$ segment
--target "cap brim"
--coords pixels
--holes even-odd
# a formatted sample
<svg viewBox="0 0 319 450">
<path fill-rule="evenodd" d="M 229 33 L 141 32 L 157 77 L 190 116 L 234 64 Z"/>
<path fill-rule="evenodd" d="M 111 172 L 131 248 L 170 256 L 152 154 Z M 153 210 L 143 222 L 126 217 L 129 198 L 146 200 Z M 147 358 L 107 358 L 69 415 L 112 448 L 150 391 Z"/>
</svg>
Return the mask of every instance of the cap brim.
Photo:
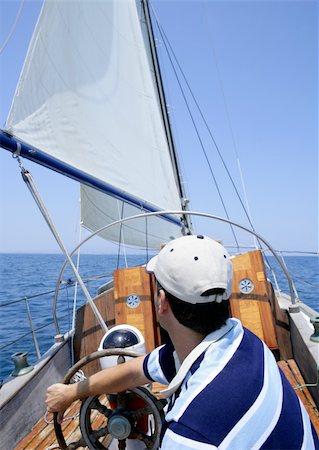
<svg viewBox="0 0 319 450">
<path fill-rule="evenodd" d="M 154 271 L 157 261 L 158 255 L 157 255 L 152 258 L 151 258 L 149 262 L 147 263 L 146 268 L 145 268 L 148 273 L 154 273 Z"/>
</svg>

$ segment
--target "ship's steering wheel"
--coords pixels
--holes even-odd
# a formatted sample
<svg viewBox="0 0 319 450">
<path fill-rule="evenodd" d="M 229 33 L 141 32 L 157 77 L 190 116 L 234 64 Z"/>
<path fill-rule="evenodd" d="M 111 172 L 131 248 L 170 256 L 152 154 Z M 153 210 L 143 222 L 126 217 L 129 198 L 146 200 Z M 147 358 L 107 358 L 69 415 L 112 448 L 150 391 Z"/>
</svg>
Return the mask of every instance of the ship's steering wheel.
<svg viewBox="0 0 319 450">
<path fill-rule="evenodd" d="M 57 439 L 62 450 L 74 450 L 81 447 L 87 447 L 91 450 L 100 449 L 116 448 L 114 442 L 118 441 L 118 450 L 125 450 L 127 446 L 127 440 L 136 440 L 141 442 L 138 448 L 155 449 L 159 448 L 159 439 L 161 424 L 164 416 L 163 409 L 167 402 L 157 399 L 146 387 L 139 387 L 109 396 L 104 395 L 90 397 L 82 400 L 79 416 L 79 421 L 81 436 L 72 435 L 67 423 L 59 424 L 57 420 L 57 413 L 54 413 L 54 426 Z M 109 349 L 95 352 L 83 358 L 70 369 L 63 380 L 64 384 L 69 384 L 73 376 L 84 366 L 90 362 L 106 356 L 118 356 L 118 363 L 124 362 L 126 357 L 137 357 L 142 355 L 135 352 L 122 349 Z M 67 444 L 66 439 L 73 442 Z"/>
</svg>

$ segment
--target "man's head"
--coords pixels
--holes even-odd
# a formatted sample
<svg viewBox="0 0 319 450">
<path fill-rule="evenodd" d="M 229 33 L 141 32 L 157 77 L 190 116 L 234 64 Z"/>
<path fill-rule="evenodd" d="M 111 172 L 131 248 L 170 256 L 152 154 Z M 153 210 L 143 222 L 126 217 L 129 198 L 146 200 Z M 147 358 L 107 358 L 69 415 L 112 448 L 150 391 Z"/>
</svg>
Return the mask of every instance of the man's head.
<svg viewBox="0 0 319 450">
<path fill-rule="evenodd" d="M 228 302 L 222 301 L 230 298 L 232 286 L 232 265 L 228 253 L 222 245 L 206 236 L 197 235 L 180 237 L 169 242 L 158 254 L 150 260 L 146 267 L 147 272 L 154 274 L 158 284 L 164 290 L 174 315 L 180 323 L 204 335 L 221 327 L 229 316 Z"/>
<path fill-rule="evenodd" d="M 230 297 L 232 286 L 232 265 L 227 251 L 221 244 L 205 236 L 197 235 L 185 236 L 171 241 L 160 251 L 158 255 L 152 258 L 146 266 L 147 271 L 154 274 L 159 283 L 166 291 L 185 302 L 193 304 L 204 303 L 215 301 L 220 302 Z M 216 294 L 212 293 L 215 289 L 219 289 L 220 294 Z"/>
</svg>

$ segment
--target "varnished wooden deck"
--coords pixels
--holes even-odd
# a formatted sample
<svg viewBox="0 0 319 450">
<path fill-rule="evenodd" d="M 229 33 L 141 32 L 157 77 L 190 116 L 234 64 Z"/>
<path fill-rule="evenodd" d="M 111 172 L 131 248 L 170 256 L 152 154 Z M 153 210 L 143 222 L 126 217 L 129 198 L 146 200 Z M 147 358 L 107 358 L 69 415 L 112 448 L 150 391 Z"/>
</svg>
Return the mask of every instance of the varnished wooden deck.
<svg viewBox="0 0 319 450">
<path fill-rule="evenodd" d="M 33 428 L 30 433 L 26 436 L 14 450 L 49 450 L 60 449 L 55 433 L 53 422 L 53 415 L 50 413 L 48 417 L 42 417 Z M 68 445 L 79 440 L 81 436 L 81 433 L 79 425 L 79 414 L 81 403 L 82 402 L 78 401 L 71 405 L 64 415 L 65 418 L 61 426 L 65 440 Z M 106 425 L 105 417 L 97 411 L 91 412 L 92 429 L 97 429 L 102 426 Z M 167 386 L 157 383 L 153 383 L 152 390 L 156 393 L 165 388 Z M 108 435 L 102 443 L 106 448 L 110 443 L 110 436 Z M 102 403 L 107 405 L 107 400 L 105 395 L 105 401 L 100 400 Z M 86 447 L 77 447 L 79 450 L 88 448 Z M 160 399 L 160 394 L 156 396 Z M 53 423 L 46 423 L 51 421 Z"/>
<path fill-rule="evenodd" d="M 14 450 L 35 450 L 37 449 L 42 450 L 60 449 L 56 437 L 53 423 L 47 423 L 45 419 L 41 418 L 31 431 Z M 67 442 L 71 442 L 80 439 L 79 421 L 77 416 L 76 418 L 64 421 L 62 427 Z M 79 401 L 72 405 L 65 413 L 66 418 L 76 416 L 79 412 L 81 402 Z M 53 420 L 52 415 L 49 415 L 48 420 Z"/>
<path fill-rule="evenodd" d="M 284 373 L 290 384 L 294 387 L 297 394 L 304 405 L 306 409 L 319 436 L 319 412 L 309 391 L 307 387 L 304 386 L 305 382 L 300 372 L 296 363 L 293 359 L 285 361 L 279 361 L 278 364 Z M 303 386 L 304 387 L 299 388 L 299 386 Z"/>
</svg>

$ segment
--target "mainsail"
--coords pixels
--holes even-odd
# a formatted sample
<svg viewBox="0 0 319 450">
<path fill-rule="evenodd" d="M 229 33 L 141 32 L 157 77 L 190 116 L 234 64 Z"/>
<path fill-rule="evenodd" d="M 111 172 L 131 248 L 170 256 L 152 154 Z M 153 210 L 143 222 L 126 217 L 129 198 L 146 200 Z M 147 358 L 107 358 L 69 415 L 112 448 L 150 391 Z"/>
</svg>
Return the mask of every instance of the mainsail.
<svg viewBox="0 0 319 450">
<path fill-rule="evenodd" d="M 77 0 L 69 2 L 45 1 L 29 49 L 6 125 L 6 131 L 65 164 L 107 186 L 108 194 L 97 191 L 87 186 L 81 185 L 82 219 L 84 226 L 94 231 L 112 221 L 138 212 L 150 206 L 149 210 L 181 210 L 181 197 L 164 126 L 150 55 L 148 38 L 141 25 L 144 20 L 143 11 L 139 2 L 132 0 L 83 1 Z M 127 244 L 157 246 L 162 242 L 179 234 L 176 224 L 161 220 L 149 219 L 136 225 L 130 223 L 124 228 L 104 232 L 104 237 L 114 240 L 122 239 Z"/>
</svg>

